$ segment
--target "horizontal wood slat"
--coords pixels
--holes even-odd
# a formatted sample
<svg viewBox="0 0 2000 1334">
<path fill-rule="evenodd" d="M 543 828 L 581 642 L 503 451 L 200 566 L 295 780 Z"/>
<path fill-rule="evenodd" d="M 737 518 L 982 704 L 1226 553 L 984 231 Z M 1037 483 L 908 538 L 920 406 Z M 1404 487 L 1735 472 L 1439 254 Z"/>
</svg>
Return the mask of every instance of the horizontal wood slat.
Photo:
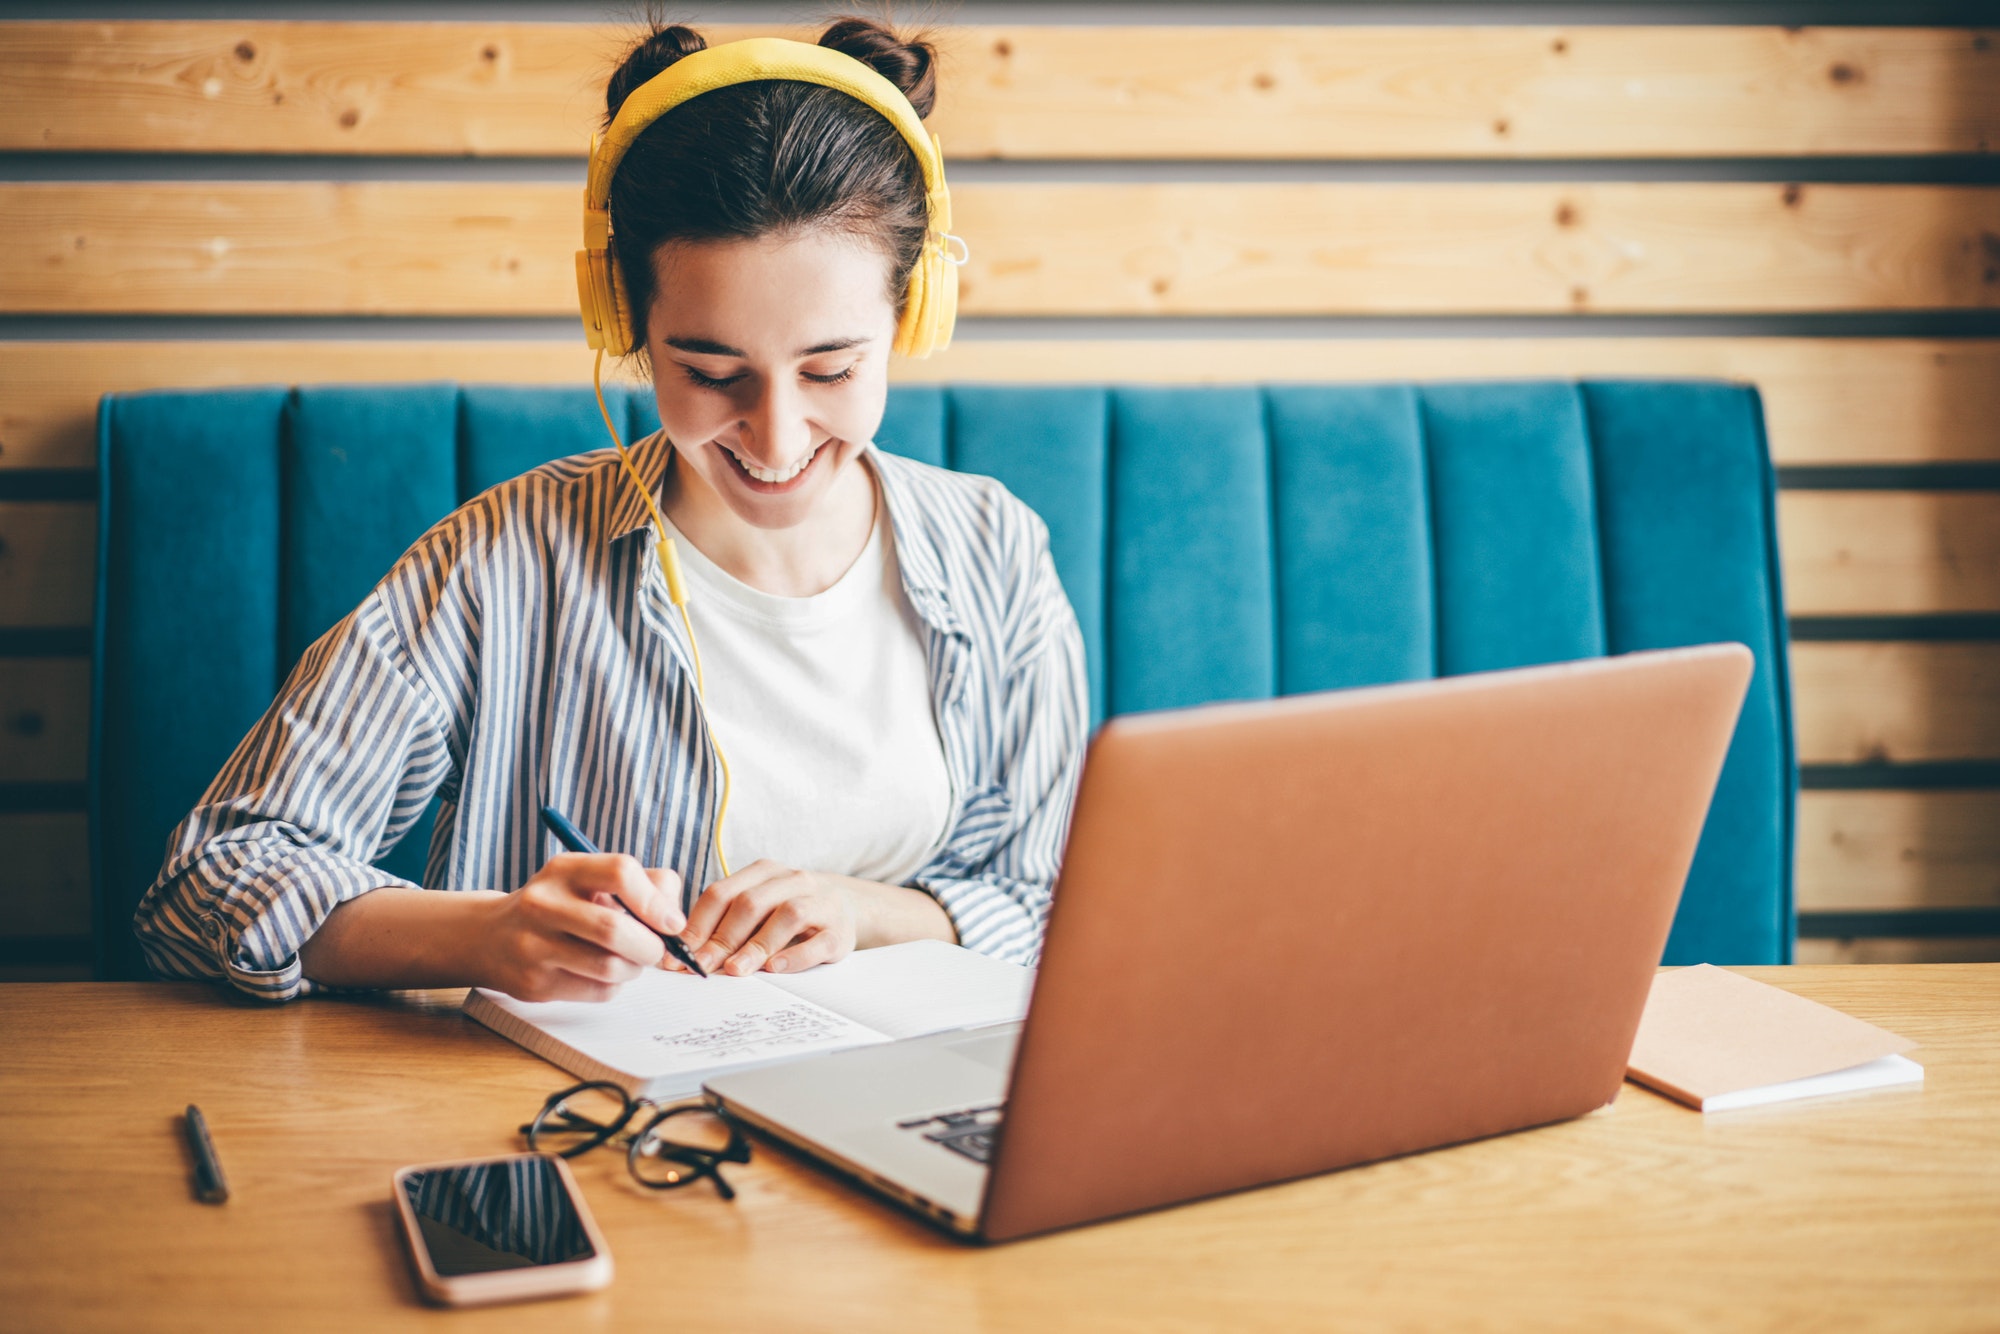
<svg viewBox="0 0 2000 1334">
<path fill-rule="evenodd" d="M 95 556 L 95 505 L 74 503 L 0 502 L 0 627 L 76 626 L 89 624 L 94 598 Z"/>
<path fill-rule="evenodd" d="M 2000 908 L 2000 790 L 1921 792 L 1877 791 L 1809 791 L 1801 794 L 1798 808 L 1797 899 L 1801 912 L 1846 912 L 1921 909 Z"/>
<path fill-rule="evenodd" d="M 1926 963 L 1979 963 L 2000 961 L 2000 937 L 1966 937 L 1958 938 L 1873 939 L 1834 940 L 1820 939 L 1799 940 L 1794 961 L 1800 964 L 1903 964 Z"/>
<path fill-rule="evenodd" d="M 1549 184 L 972 184 L 955 192 L 955 221 L 973 256 L 962 272 L 962 309 L 970 316 L 1788 312 L 2000 308 L 2000 187 L 1703 183 Z M 581 232 L 574 185 L 386 182 L 32 183 L 0 184 L 0 311 L 12 313 L 568 315 L 575 310 L 573 255 Z"/>
<path fill-rule="evenodd" d="M 2000 759 L 2000 643 L 1795 643 L 1791 651 L 1799 758 L 1804 764 L 1829 764 Z M 2000 807 L 1991 812 L 2000 831 Z"/>
<path fill-rule="evenodd" d="M 0 937 L 55 937 L 88 935 L 91 931 L 89 853 L 86 817 L 80 813 L 0 814 L 0 847 L 7 851 L 0 859 Z"/>
<path fill-rule="evenodd" d="M 0 659 L 0 782 L 80 782 L 86 779 L 90 716 L 90 670 L 88 661 L 62 658 Z"/>
<path fill-rule="evenodd" d="M 1774 457 L 1781 465 L 2000 461 L 2000 340 L 1685 338 L 1633 338 L 1182 340 L 961 340 L 929 360 L 893 360 L 890 375 L 897 382 L 1318 382 L 1485 377 L 1714 377 L 1751 381 L 1761 390 Z M 245 341 L 0 343 L 0 467 L 74 468 L 95 466 L 95 409 L 100 394 L 154 388 L 269 383 L 382 382 L 447 379 L 471 383 L 585 383 L 591 354 L 576 341 Z"/>
<path fill-rule="evenodd" d="M 939 109 L 930 122 L 953 156 L 1033 158 L 1602 157 L 1974 153 L 2000 142 L 2000 46 L 1991 32 L 1923 28 L 1613 27 L 966 26 L 934 30 L 945 53 Z M 0 148 L 220 152 L 580 155 L 608 73 L 631 29 L 583 24 L 156 21 L 11 23 L 0 28 Z M 704 26 L 712 42 L 765 31 L 800 30 Z"/>
<path fill-rule="evenodd" d="M 1932 492 L 1827 492 L 1782 492 L 1777 503 L 1788 609 L 1799 615 L 1873 615 L 2000 612 L 2000 491 L 1954 493 Z"/>
</svg>

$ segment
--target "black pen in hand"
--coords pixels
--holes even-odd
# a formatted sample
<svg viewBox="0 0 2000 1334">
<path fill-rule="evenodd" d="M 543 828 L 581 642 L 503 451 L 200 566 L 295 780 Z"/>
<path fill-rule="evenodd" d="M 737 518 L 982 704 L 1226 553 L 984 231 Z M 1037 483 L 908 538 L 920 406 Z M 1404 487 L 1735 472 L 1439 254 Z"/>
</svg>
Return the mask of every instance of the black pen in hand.
<svg viewBox="0 0 2000 1334">
<path fill-rule="evenodd" d="M 572 853 L 597 854 L 601 851 L 564 816 L 552 807 L 544 805 L 541 809 L 543 821 L 555 838 Z M 669 954 L 699 977 L 705 978 L 709 976 L 678 937 L 659 932 L 646 923 L 615 893 L 612 898 L 624 911 L 659 936 Z"/>
</svg>

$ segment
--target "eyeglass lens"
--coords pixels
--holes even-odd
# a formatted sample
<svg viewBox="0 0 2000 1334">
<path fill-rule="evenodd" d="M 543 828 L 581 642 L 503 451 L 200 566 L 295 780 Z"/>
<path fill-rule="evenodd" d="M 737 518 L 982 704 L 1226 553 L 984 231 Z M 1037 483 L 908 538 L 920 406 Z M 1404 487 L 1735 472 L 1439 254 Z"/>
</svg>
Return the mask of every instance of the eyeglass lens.
<svg viewBox="0 0 2000 1334">
<path fill-rule="evenodd" d="M 549 1097 L 533 1122 L 522 1128 L 531 1150 L 572 1158 L 600 1145 L 625 1128 L 637 1107 L 620 1086 L 604 1081 L 594 1081 L 572 1087 Z"/>
</svg>

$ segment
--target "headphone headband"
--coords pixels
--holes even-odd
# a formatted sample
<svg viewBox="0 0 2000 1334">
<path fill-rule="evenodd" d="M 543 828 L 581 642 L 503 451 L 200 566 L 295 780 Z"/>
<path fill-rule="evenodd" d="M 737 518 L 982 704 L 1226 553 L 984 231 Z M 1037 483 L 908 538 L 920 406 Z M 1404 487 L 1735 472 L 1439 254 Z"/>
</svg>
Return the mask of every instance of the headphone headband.
<svg viewBox="0 0 2000 1334">
<path fill-rule="evenodd" d="M 727 43 L 684 56 L 627 96 L 602 137 L 593 136 L 584 203 L 584 249 L 576 255 L 581 312 L 589 345 L 621 355 L 634 351 L 636 342 L 625 287 L 610 248 L 611 220 L 608 209 L 612 180 L 629 147 L 649 125 L 679 105 L 706 92 L 749 81 L 784 80 L 814 83 L 848 94 L 890 120 L 918 158 L 926 188 L 928 231 L 896 333 L 894 350 L 917 358 L 948 345 L 955 317 L 958 257 L 949 254 L 951 211 L 939 140 L 925 129 L 910 100 L 894 83 L 856 58 L 829 48 L 788 39 L 763 37 Z"/>
</svg>

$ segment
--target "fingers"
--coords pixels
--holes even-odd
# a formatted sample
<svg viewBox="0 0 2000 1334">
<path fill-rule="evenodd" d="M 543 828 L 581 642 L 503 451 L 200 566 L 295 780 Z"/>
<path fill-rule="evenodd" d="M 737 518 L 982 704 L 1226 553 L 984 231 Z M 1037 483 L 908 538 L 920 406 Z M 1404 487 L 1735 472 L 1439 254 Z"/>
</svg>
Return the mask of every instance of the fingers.
<svg viewBox="0 0 2000 1334">
<path fill-rule="evenodd" d="M 728 912 L 740 896 L 771 880 L 792 872 L 768 860 L 760 860 L 708 886 L 696 901 L 688 915 L 685 928 L 679 933 L 684 944 L 697 955 L 705 968 L 712 966 L 710 960 L 698 953 L 708 942 Z M 713 960 L 717 964 L 741 942 L 733 939 Z"/>
<path fill-rule="evenodd" d="M 657 913 L 660 890 L 633 858 L 608 854 L 564 854 L 554 858 L 520 892 L 523 916 L 537 933 L 552 937 L 562 936 L 639 965 L 655 965 L 665 952 L 657 932 L 618 906 L 617 900 L 632 906 L 635 897 Z"/>
<path fill-rule="evenodd" d="M 784 964 L 774 971 L 796 971 L 843 956 L 852 950 L 855 936 L 854 907 L 848 895 L 831 879 L 761 861 L 709 887 L 689 915 L 689 927 L 682 937 L 705 970 L 740 976 L 759 971 L 783 955 Z"/>
<path fill-rule="evenodd" d="M 801 937 L 772 955 L 763 965 L 766 970 L 776 973 L 799 972 L 822 964 L 835 962 L 852 952 L 853 939 L 831 929 L 821 929 Z"/>
<path fill-rule="evenodd" d="M 809 900 L 787 898 L 774 904 L 758 923 L 751 924 L 749 936 L 722 962 L 722 971 L 731 975 L 746 975 L 762 968 L 803 933 L 817 925 L 809 920 Z M 725 919 L 710 947 L 717 946 L 732 934 L 740 913 L 742 921 L 748 922 L 755 908 L 751 908 L 755 895 L 744 895 Z"/>
</svg>

